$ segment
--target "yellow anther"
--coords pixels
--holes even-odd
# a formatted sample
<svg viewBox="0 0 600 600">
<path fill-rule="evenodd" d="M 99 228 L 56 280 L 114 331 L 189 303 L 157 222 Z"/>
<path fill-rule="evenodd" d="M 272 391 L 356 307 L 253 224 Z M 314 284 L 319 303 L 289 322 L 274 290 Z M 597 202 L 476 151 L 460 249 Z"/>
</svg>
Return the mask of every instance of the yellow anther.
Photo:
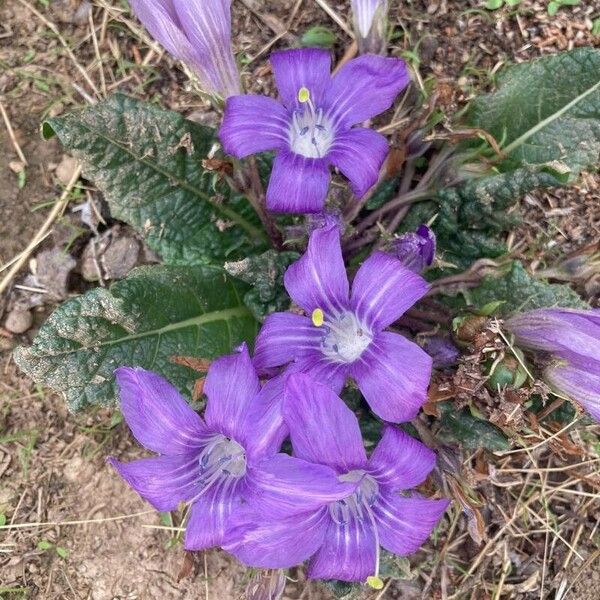
<svg viewBox="0 0 600 600">
<path fill-rule="evenodd" d="M 324 323 L 324 314 L 322 310 L 323 309 L 317 308 L 312 313 L 312 323 L 317 327 L 321 327 Z"/>
<path fill-rule="evenodd" d="M 380 577 L 376 576 L 369 576 L 367 579 L 367 584 L 372 588 L 376 590 L 380 590 L 384 588 L 384 583 Z"/>
<path fill-rule="evenodd" d="M 310 93 L 309 89 L 305 87 L 301 87 L 298 93 L 298 99 L 300 103 L 306 103 L 310 101 Z"/>
</svg>

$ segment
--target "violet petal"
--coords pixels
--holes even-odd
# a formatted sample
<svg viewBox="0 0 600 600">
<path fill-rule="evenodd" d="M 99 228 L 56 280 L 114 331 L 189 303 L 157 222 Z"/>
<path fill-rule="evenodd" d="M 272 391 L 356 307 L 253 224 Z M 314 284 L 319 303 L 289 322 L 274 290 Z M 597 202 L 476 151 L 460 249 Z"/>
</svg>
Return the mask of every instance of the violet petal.
<svg viewBox="0 0 600 600">
<path fill-rule="evenodd" d="M 316 382 L 306 375 L 297 373 L 289 376 L 285 385 L 283 409 L 284 418 L 289 428 L 295 456 L 315 463 L 328 465 L 341 473 L 364 467 L 367 459 L 357 419 L 355 415 L 329 387 Z"/>
<path fill-rule="evenodd" d="M 110 456 L 107 460 L 127 483 L 144 499 L 159 511 L 171 511 L 176 509 L 180 502 L 190 501 L 199 491 L 198 482 L 198 459 L 196 454 L 163 456 L 142 459 L 126 463 L 121 462 Z"/>
<path fill-rule="evenodd" d="M 396 58 L 389 58 L 373 55 L 365 55 L 350 61 L 343 66 L 333 78 L 325 94 L 324 103 L 327 107 L 328 116 L 335 122 L 338 127 L 349 127 L 367 120 L 383 112 L 391 107 L 396 97 L 410 82 L 409 72 L 404 61 Z"/>
<path fill-rule="evenodd" d="M 353 283 L 351 300 L 352 306 L 360 321 L 366 324 L 370 329 L 381 330 L 393 323 L 409 308 L 427 293 L 429 285 L 425 280 L 402 265 L 399 260 L 383 252 L 375 252 L 363 264 L 358 271 Z"/>
<path fill-rule="evenodd" d="M 368 520 L 355 518 L 352 515 L 347 523 L 337 523 L 331 520 L 322 546 L 310 561 L 307 572 L 308 577 L 312 579 L 332 579 L 346 581 L 364 582 L 367 578 L 375 573 L 376 563 L 377 544 L 373 526 Z"/>
<path fill-rule="evenodd" d="M 389 147 L 385 137 L 373 130 L 361 128 L 354 128 L 336 135 L 334 143 L 329 151 L 328 158 L 350 181 L 354 195 L 358 198 L 362 198 L 369 189 L 378 181 L 379 173 L 388 153 Z"/>
<path fill-rule="evenodd" d="M 272 53 L 270 59 L 274 74 L 277 87 L 283 103 L 290 111 L 299 107 L 298 94 L 301 88 L 309 89 L 310 97 L 314 104 L 320 105 L 325 89 L 330 82 L 331 60 L 331 53 L 326 50 L 314 48 L 286 50 Z"/>
<path fill-rule="evenodd" d="M 268 210 L 279 213 L 317 213 L 323 209 L 331 178 L 328 166 L 328 162 L 324 159 L 308 158 L 292 152 L 286 149 L 279 152 L 275 158 L 266 196 L 266 202 Z"/>
<path fill-rule="evenodd" d="M 376 479 L 378 483 L 395 491 L 400 490 L 408 490 L 422 483 L 434 467 L 436 462 L 435 453 L 425 445 L 394 426 L 386 425 L 382 438 L 369 459 L 367 471 Z"/>
<path fill-rule="evenodd" d="M 314 326 L 309 318 L 289 312 L 285 313 L 280 312 L 268 315 L 255 341 L 254 363 L 259 373 L 263 373 L 268 369 L 286 364 L 292 361 L 297 357 L 313 354 L 320 358 L 319 346 L 324 333 Z"/>
<path fill-rule="evenodd" d="M 330 519 L 326 507 L 313 511 L 293 515 L 277 520 L 246 507 L 233 515 L 227 535 L 227 541 L 222 547 L 247 566 L 262 568 L 287 568 L 298 565 L 316 552 L 323 542 Z"/>
<path fill-rule="evenodd" d="M 138 442 L 146 448 L 161 454 L 168 455 L 186 454 L 197 450 L 204 445 L 207 432 L 206 427 L 200 416 L 194 411 L 172 385 L 158 374 L 138 368 L 121 367 L 114 372 L 120 392 L 121 408 L 124 418 Z"/>
<path fill-rule="evenodd" d="M 401 556 L 409 555 L 417 551 L 429 537 L 450 503 L 447 499 L 432 500 L 424 498 L 417 494 L 407 497 L 397 495 L 382 493 L 374 506 L 373 511 L 378 522 L 378 530 L 381 544 L 386 550 Z"/>
<path fill-rule="evenodd" d="M 284 276 L 284 281 L 286 289 L 294 301 L 310 315 L 316 309 L 320 309 L 326 313 L 335 313 L 342 310 L 348 306 L 349 286 L 341 249 L 339 228 L 334 225 L 330 225 L 314 231 L 310 236 L 306 253 L 288 268 Z"/>
<path fill-rule="evenodd" d="M 241 427 L 245 413 L 261 389 L 259 380 L 245 344 L 240 352 L 222 357 L 214 361 L 209 368 L 204 387 L 204 392 L 208 399 L 205 414 L 206 423 L 212 429 L 234 438 L 239 437 L 244 433 Z"/>
<path fill-rule="evenodd" d="M 268 97 L 253 95 L 241 95 L 228 98 L 225 107 L 222 125 L 219 134 L 225 152 L 240 159 L 253 154 L 273 150 L 280 150 L 288 146 L 290 123 L 288 113 L 280 103 Z"/>
<path fill-rule="evenodd" d="M 242 499 L 245 483 L 243 479 L 236 480 L 228 479 L 224 484 L 215 486 L 209 489 L 194 501 L 191 507 L 185 533 L 184 546 L 185 550 L 196 551 L 221 546 L 227 542 L 226 532 L 229 527 L 231 516 L 242 508 Z"/>
<path fill-rule="evenodd" d="M 283 454 L 279 454 L 262 462 L 249 471 L 247 500 L 255 509 L 274 518 L 280 518 L 301 512 L 317 510 L 324 505 L 341 499 L 352 494 L 356 487 L 356 483 L 339 481 L 336 472 L 330 467 Z"/>
<path fill-rule="evenodd" d="M 378 334 L 361 356 L 351 367 L 350 372 L 374 413 L 384 420 L 391 422 L 402 422 L 412 420 L 426 401 L 432 366 L 432 359 L 417 345 L 396 333 L 384 332 Z"/>
</svg>

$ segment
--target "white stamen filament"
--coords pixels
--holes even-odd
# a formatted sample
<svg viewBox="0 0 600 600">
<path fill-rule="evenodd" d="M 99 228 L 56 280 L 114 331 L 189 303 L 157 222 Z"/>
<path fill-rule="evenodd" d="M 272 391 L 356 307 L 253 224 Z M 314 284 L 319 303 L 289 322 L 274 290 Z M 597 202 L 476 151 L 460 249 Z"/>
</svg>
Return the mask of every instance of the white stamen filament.
<svg viewBox="0 0 600 600">
<path fill-rule="evenodd" d="M 308 88 L 302 87 L 298 94 L 298 99 L 303 108 L 293 111 L 291 127 L 289 133 L 289 141 L 291 149 L 296 153 L 309 158 L 322 158 L 327 153 L 333 142 L 334 133 L 332 125 L 326 117 L 322 108 L 316 108 Z"/>
<path fill-rule="evenodd" d="M 373 477 L 361 470 L 355 470 L 342 475 L 338 479 L 344 482 L 360 482 L 357 488 L 350 496 L 329 505 L 329 513 L 335 523 L 342 526 L 349 524 L 352 519 L 363 521 L 367 518 L 373 530 L 375 545 L 375 572 L 369 579 L 379 579 L 380 559 L 380 543 L 377 524 L 372 508 L 377 498 L 379 491 L 379 486 Z"/>
<path fill-rule="evenodd" d="M 348 312 L 331 315 L 325 315 L 321 309 L 316 309 L 313 313 L 312 318 L 313 324 L 318 327 L 324 327 L 326 331 L 321 346 L 322 350 L 326 357 L 336 362 L 348 363 L 353 362 L 359 358 L 372 341 L 372 335 L 369 329 L 359 321 L 354 313 Z"/>
</svg>

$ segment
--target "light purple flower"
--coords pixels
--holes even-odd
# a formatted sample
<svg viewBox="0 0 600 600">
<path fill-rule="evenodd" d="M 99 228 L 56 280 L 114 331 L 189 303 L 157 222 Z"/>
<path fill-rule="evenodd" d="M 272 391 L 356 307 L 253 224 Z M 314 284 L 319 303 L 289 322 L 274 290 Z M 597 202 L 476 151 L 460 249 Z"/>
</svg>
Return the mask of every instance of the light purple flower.
<svg viewBox="0 0 600 600">
<path fill-rule="evenodd" d="M 436 251 L 436 237 L 433 231 L 426 225 L 420 225 L 415 232 L 405 233 L 392 241 L 393 253 L 407 268 L 416 273 L 420 273 L 433 264 Z"/>
<path fill-rule="evenodd" d="M 378 576 L 380 546 L 395 554 L 407 555 L 416 551 L 429 536 L 447 507 L 448 500 L 431 500 L 409 490 L 424 481 L 435 464 L 435 453 L 394 426 L 387 425 L 382 438 L 370 457 L 366 455 L 356 417 L 327 386 L 319 384 L 302 374 L 292 374 L 286 382 L 283 406 L 284 417 L 289 427 L 295 456 L 316 465 L 327 466 L 335 471 L 339 482 L 352 482 L 355 488 L 336 501 L 316 503 L 313 507 L 300 509 L 294 505 L 292 488 L 288 495 L 266 492 L 261 499 L 263 503 L 260 512 L 251 506 L 235 515 L 225 548 L 247 565 L 265 568 L 287 568 L 309 559 L 308 574 L 310 578 L 361 581 Z"/>
<path fill-rule="evenodd" d="M 387 30 L 388 0 L 352 0 L 352 6 L 354 18 L 354 24 L 358 39 L 359 49 L 361 53 L 369 52 L 380 53 L 385 52 L 387 40 Z"/>
<path fill-rule="evenodd" d="M 564 308 L 548 308 L 525 312 L 511 317 L 505 324 L 508 330 L 514 334 L 517 345 L 526 348 L 545 352 L 550 355 L 551 361 L 545 368 L 543 378 L 558 391 L 570 397 L 581 404 L 596 420 L 600 421 L 600 309 L 580 310 Z"/>
<path fill-rule="evenodd" d="M 111 457 L 109 461 L 119 473 L 139 494 L 159 511 L 172 511 L 182 502 L 188 503 L 190 508 L 185 537 L 185 549 L 196 550 L 222 545 L 230 514 L 239 507 L 247 492 L 249 484 L 262 461 L 275 455 L 288 432 L 281 415 L 283 384 L 281 378 L 273 380 L 261 387 L 246 347 L 242 346 L 241 353 L 223 357 L 213 362 L 207 376 L 204 389 L 208 399 L 204 419 L 194 412 L 173 386 L 157 374 L 142 369 L 119 368 L 116 372 L 124 418 L 139 443 L 160 456 L 122 463 Z"/>
<path fill-rule="evenodd" d="M 258 95 L 233 96 L 227 101 L 220 135 L 225 151 L 238 158 L 273 149 L 277 153 L 267 192 L 267 207 L 272 211 L 292 213 L 319 213 L 323 208 L 330 181 L 329 167 L 334 164 L 350 181 L 355 195 L 360 198 L 375 184 L 388 151 L 387 139 L 373 130 L 355 126 L 388 109 L 399 92 L 409 84 L 409 75 L 404 62 L 399 59 L 370 55 L 351 60 L 331 77 L 331 53 L 321 49 L 296 49 L 272 53 L 271 62 L 282 102 Z"/>
<path fill-rule="evenodd" d="M 290 364 L 289 370 L 309 373 L 315 380 L 327 383 L 339 393 L 348 376 L 353 377 L 373 411 L 386 421 L 399 422 L 412 419 L 425 401 L 431 372 L 431 359 L 423 350 L 400 334 L 383 331 L 428 291 L 428 285 L 421 277 L 405 268 L 399 260 L 383 252 L 377 252 L 365 261 L 355 276 L 351 294 L 342 256 L 339 230 L 333 223 L 311 233 L 306 253 L 286 271 L 284 278 L 285 287 L 292 298 L 308 316 L 291 313 L 274 313 L 268 316 L 256 340 L 255 363 L 259 372 L 268 372 L 275 367 Z"/>
<path fill-rule="evenodd" d="M 239 74 L 232 51 L 231 40 L 231 0 L 129 0 L 136 15 L 154 37 L 168 52 L 188 66 L 198 76 L 202 89 L 209 93 L 218 94 L 226 98 L 241 93 Z"/>
</svg>

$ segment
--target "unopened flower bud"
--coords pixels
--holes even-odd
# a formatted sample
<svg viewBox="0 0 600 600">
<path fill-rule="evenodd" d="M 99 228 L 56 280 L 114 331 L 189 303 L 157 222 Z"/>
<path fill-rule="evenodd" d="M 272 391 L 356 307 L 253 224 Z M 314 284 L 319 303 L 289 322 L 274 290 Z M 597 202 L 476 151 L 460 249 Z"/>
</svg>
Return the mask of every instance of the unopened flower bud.
<svg viewBox="0 0 600 600">
<path fill-rule="evenodd" d="M 437 369 L 441 369 L 454 366 L 460 356 L 460 352 L 450 338 L 442 336 L 425 337 L 421 344 L 423 348 L 433 359 L 433 367 Z"/>
<path fill-rule="evenodd" d="M 426 225 L 422 225 L 414 232 L 407 233 L 395 239 L 392 243 L 394 255 L 401 260 L 404 265 L 412 271 L 416 273 L 420 273 L 432 264 L 435 257 L 436 247 L 436 237 L 432 230 Z"/>
<path fill-rule="evenodd" d="M 388 0 L 352 0 L 352 5 L 354 17 L 354 23 L 360 54 L 385 54 L 387 47 L 388 5 Z"/>
<path fill-rule="evenodd" d="M 551 363 L 544 370 L 543 377 L 555 390 L 577 401 L 596 419 L 600 421 L 600 309 L 580 310 L 564 308 L 548 308 L 525 312 L 511 317 L 504 325 L 514 335 L 516 343 L 521 347 L 531 350 L 541 351 L 551 358 Z"/>
</svg>

